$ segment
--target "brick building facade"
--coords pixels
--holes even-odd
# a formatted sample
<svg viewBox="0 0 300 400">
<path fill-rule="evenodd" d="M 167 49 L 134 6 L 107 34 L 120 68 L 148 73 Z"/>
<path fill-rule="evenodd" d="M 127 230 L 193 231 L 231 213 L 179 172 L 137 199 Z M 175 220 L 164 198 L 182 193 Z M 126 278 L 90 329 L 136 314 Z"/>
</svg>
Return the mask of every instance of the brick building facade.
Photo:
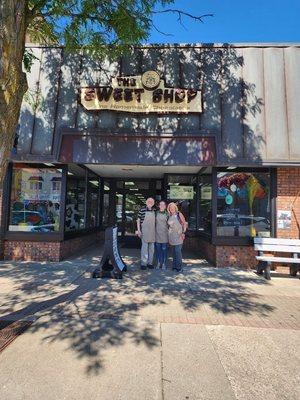
<svg viewBox="0 0 300 400">
<path fill-rule="evenodd" d="M 30 95 L 24 98 L 15 148 L 12 154 L 7 175 L 6 199 L 2 210 L 0 252 L 6 259 L 58 261 L 101 241 L 105 227 L 117 225 L 123 246 L 138 246 L 135 223 L 137 211 L 148 196 L 177 202 L 189 223 L 185 247 L 196 251 L 218 266 L 253 268 L 256 264 L 253 241 L 255 235 L 291 238 L 299 238 L 300 201 L 298 197 L 300 174 L 300 154 L 298 105 L 300 100 L 300 46 L 286 44 L 260 45 L 218 45 L 193 44 L 181 45 L 144 46 L 133 49 L 131 54 L 114 61 L 93 59 L 85 54 L 68 54 L 63 47 L 30 46 L 36 58 L 28 78 Z M 285 219 L 280 225 L 277 214 L 280 210 Z"/>
</svg>

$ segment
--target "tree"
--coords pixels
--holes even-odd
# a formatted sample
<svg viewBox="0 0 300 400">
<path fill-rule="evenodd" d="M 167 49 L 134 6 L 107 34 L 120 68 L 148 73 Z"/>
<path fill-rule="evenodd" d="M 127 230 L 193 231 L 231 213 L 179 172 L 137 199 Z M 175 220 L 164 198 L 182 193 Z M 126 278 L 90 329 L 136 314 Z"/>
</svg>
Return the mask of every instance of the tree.
<svg viewBox="0 0 300 400">
<path fill-rule="evenodd" d="M 26 35 L 38 43 L 63 44 L 67 51 L 88 51 L 92 56 L 107 55 L 115 57 L 128 50 L 131 46 L 139 44 L 148 38 L 152 28 L 159 30 L 153 23 L 153 16 L 157 13 L 175 13 L 180 24 L 184 16 L 203 22 L 203 18 L 210 15 L 195 16 L 181 10 L 168 8 L 175 0 L 0 0 L 0 190 L 2 183 L 8 159 L 13 145 L 23 97 L 27 89 L 26 70 L 29 70 L 34 58 L 33 54 L 25 50 L 25 39 Z"/>
</svg>

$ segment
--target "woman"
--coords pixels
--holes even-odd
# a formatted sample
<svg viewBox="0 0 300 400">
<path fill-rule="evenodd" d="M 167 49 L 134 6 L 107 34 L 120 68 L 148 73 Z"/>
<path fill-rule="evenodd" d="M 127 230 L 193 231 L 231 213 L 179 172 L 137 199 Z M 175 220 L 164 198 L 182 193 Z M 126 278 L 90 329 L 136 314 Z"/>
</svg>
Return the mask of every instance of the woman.
<svg viewBox="0 0 300 400">
<path fill-rule="evenodd" d="M 182 213 L 178 211 L 178 208 L 176 204 L 172 202 L 168 206 L 167 210 L 169 215 L 168 222 L 168 233 L 169 243 L 173 248 L 173 270 L 177 270 L 179 273 L 182 269 L 182 248 L 183 242 L 185 238 L 185 233 L 187 228 L 187 224 L 184 217 Z"/>
<path fill-rule="evenodd" d="M 168 223 L 167 225 L 168 217 L 167 206 L 165 201 L 159 201 L 159 208 L 156 214 L 156 237 L 155 244 L 157 263 L 157 268 L 166 269 L 167 257 L 168 233 Z"/>
</svg>

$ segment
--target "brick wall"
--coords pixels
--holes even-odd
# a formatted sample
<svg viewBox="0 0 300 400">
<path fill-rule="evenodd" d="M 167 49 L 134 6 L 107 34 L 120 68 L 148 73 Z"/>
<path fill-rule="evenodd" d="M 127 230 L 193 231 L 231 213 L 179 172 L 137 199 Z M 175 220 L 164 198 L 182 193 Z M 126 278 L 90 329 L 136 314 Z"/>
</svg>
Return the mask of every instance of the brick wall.
<svg viewBox="0 0 300 400">
<path fill-rule="evenodd" d="M 253 246 L 216 246 L 216 266 L 221 267 L 235 267 L 245 269 L 252 269 L 256 267 L 257 263 L 255 257 L 256 253 L 253 248 Z"/>
<path fill-rule="evenodd" d="M 23 260 L 28 261 L 60 261 L 60 242 L 43 242 L 21 241 L 16 241 L 10 240 L 5 242 L 4 251 L 4 256 L 5 260 L 10 260 L 19 261 Z"/>
<path fill-rule="evenodd" d="M 12 260 L 39 261 L 52 261 L 56 262 L 74 255 L 77 253 L 82 251 L 91 245 L 96 243 L 100 244 L 103 238 L 101 233 L 94 233 L 92 234 L 66 240 L 62 242 L 44 242 L 22 241 L 12 241 L 14 240 L 5 241 L 4 246 L 4 258 L 7 260 Z"/>
<path fill-rule="evenodd" d="M 216 261 L 216 247 L 209 242 L 210 241 L 205 240 L 198 236 L 192 237 L 187 236 L 184 243 L 184 249 L 192 251 L 207 259 L 208 261 L 214 265 L 215 265 Z"/>
<path fill-rule="evenodd" d="M 286 238 L 293 238 L 300 239 L 300 197 L 298 192 L 300 191 L 300 168 L 294 168 L 278 168 L 277 173 L 277 210 L 291 210 L 291 206 L 294 201 L 292 212 L 292 219 L 291 228 L 288 230 L 277 229 L 277 237 Z"/>
</svg>

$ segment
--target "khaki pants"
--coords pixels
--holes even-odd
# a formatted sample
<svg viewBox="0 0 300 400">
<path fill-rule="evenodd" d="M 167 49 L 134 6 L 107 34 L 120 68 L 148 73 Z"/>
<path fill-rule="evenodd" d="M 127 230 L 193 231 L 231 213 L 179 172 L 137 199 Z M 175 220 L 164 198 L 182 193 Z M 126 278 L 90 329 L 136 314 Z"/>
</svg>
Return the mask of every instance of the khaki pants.
<svg viewBox="0 0 300 400">
<path fill-rule="evenodd" d="M 153 265 L 154 251 L 154 243 L 149 243 L 145 242 L 142 238 L 141 257 L 141 264 L 142 266 Z"/>
</svg>

